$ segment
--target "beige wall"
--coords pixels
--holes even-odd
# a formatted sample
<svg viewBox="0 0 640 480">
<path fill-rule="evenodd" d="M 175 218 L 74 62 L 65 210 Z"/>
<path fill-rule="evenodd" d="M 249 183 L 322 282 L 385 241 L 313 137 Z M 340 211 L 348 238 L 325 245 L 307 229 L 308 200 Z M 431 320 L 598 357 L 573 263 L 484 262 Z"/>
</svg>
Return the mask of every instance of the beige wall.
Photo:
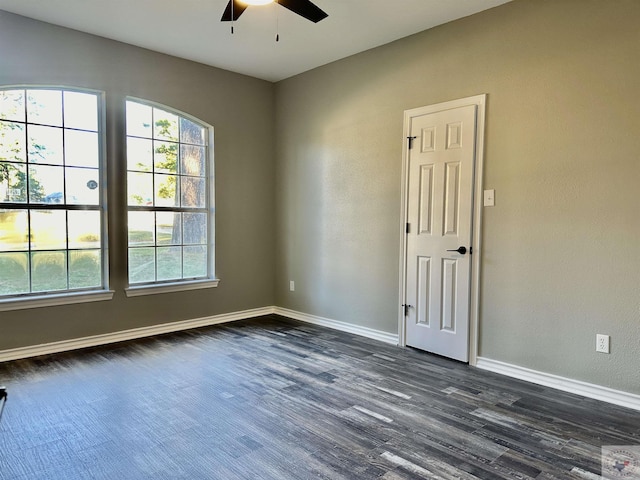
<svg viewBox="0 0 640 480">
<path fill-rule="evenodd" d="M 106 92 L 109 184 L 108 198 L 110 206 L 109 230 L 111 286 L 116 292 L 113 301 L 0 313 L 0 350 L 98 334 L 273 305 L 274 247 L 274 135 L 273 126 L 274 90 L 273 84 L 138 48 L 0 12 L 0 85 L 16 84 L 59 85 L 94 88 Z M 126 286 L 126 234 L 122 217 L 125 201 L 123 138 L 123 101 L 127 95 L 154 101 L 188 113 L 215 127 L 216 220 L 216 272 L 221 281 L 218 288 L 127 299 L 122 289 Z"/>
<path fill-rule="evenodd" d="M 402 122 L 403 110 L 482 93 L 488 94 L 484 186 L 496 190 L 496 206 L 484 210 L 481 292 L 480 356 L 640 394 L 640 220 L 638 194 L 640 183 L 640 103 L 637 98 L 640 75 L 640 3 L 636 0 L 517 0 L 512 3 L 418 34 L 277 83 L 277 304 L 295 310 L 395 333 L 397 329 L 398 294 Z M 595 353 L 595 333 L 611 334 L 611 355 Z M 288 292 L 288 280 L 296 280 L 296 292 Z"/>
</svg>

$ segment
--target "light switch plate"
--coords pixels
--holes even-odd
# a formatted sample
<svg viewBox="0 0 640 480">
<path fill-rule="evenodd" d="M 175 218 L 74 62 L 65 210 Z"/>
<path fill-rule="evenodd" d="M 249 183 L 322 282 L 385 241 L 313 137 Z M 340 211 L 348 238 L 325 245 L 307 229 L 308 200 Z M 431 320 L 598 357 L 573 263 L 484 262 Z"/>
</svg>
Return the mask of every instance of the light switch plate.
<svg viewBox="0 0 640 480">
<path fill-rule="evenodd" d="M 495 190 L 491 189 L 492 190 L 484 190 L 484 200 L 483 204 L 485 207 L 494 206 L 495 204 Z"/>
</svg>

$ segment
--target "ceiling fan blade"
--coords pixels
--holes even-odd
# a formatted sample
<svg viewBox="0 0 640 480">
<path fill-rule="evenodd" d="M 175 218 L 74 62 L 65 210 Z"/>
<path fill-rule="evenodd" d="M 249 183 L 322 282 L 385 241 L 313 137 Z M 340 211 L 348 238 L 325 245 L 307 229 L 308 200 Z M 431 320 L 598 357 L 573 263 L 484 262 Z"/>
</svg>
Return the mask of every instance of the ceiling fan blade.
<svg viewBox="0 0 640 480">
<path fill-rule="evenodd" d="M 276 0 L 277 3 L 297 14 L 315 23 L 319 22 L 329 15 L 323 11 L 309 0 Z"/>
<path fill-rule="evenodd" d="M 233 4 L 233 21 L 237 20 L 244 11 L 248 6 L 248 5 L 242 3 L 237 0 L 229 0 L 229 3 L 228 3 L 221 19 L 222 22 L 232 21 L 232 2 Z"/>
</svg>

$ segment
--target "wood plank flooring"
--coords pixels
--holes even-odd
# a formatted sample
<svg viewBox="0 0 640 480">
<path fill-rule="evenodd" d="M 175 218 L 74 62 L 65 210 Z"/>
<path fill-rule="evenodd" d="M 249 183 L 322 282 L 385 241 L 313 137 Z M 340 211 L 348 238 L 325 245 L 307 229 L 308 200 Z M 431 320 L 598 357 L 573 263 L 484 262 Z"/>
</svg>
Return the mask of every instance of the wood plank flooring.
<svg viewBox="0 0 640 480">
<path fill-rule="evenodd" d="M 274 316 L 266 317 L 40 358 L 0 364 L 0 382 L 8 386 L 8 400 L 0 428 L 0 478 L 13 480 L 134 479 L 274 479 L 504 479 L 599 479 L 601 445 L 640 445 L 640 412 L 514 380 L 411 349 L 398 348 L 361 337 Z"/>
</svg>

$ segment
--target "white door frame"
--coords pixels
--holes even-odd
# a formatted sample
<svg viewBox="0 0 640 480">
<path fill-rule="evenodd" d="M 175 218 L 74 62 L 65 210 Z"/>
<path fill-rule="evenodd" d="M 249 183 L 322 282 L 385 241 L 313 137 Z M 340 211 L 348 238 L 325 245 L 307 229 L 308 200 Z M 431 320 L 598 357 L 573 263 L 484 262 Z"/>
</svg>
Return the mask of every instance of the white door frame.
<svg viewBox="0 0 640 480">
<path fill-rule="evenodd" d="M 482 218 L 484 143 L 485 121 L 486 93 L 465 98 L 407 110 L 404 113 L 401 197 L 401 216 L 400 243 L 401 247 L 400 268 L 401 272 L 399 294 L 400 303 L 405 303 L 406 295 L 406 286 L 407 238 L 406 229 L 408 204 L 409 158 L 408 138 L 410 135 L 411 121 L 413 117 L 471 105 L 477 105 L 476 132 L 476 145 L 474 157 L 474 179 L 472 231 L 471 280 L 469 318 L 469 364 L 475 366 L 477 362 L 478 351 L 479 295 L 481 259 L 481 234 Z M 398 310 L 398 337 L 400 346 L 406 346 L 406 331 L 404 309 L 400 304 Z"/>
</svg>

